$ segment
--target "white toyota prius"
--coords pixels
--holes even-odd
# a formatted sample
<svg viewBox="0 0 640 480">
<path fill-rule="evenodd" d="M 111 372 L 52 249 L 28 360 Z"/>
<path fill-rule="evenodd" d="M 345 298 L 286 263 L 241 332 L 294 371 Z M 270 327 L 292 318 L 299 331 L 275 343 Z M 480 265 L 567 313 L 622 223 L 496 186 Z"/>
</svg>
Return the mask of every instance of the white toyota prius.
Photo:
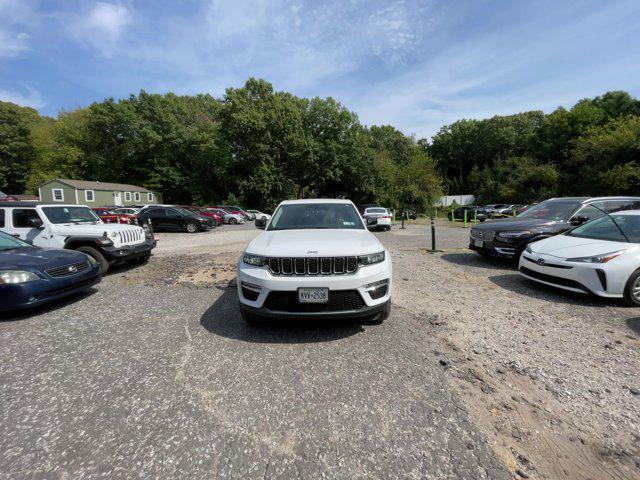
<svg viewBox="0 0 640 480">
<path fill-rule="evenodd" d="M 375 236 L 368 231 L 364 222 L 353 203 L 347 200 L 318 200 L 287 200 L 280 204 L 267 224 L 256 222 L 256 227 L 266 229 L 246 247 L 237 264 L 238 292 L 241 312 L 245 320 L 251 321 L 261 317 L 274 318 L 356 318 L 375 323 L 382 322 L 390 314 L 390 293 L 392 277 L 392 267 L 390 255 Z"/>
<path fill-rule="evenodd" d="M 591 293 L 602 297 L 615 298 L 622 298 L 631 306 L 640 306 L 640 209 L 613 213 L 599 218 L 562 234 L 529 244 L 520 257 L 519 271 L 522 276 L 540 283 L 571 291 L 582 293 Z"/>
</svg>

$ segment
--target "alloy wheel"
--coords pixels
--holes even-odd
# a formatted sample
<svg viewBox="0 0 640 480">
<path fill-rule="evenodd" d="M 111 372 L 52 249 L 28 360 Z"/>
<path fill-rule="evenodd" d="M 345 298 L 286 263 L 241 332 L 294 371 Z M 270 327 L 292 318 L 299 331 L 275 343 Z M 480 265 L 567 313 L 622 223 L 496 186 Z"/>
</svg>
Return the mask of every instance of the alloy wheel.
<svg viewBox="0 0 640 480">
<path fill-rule="evenodd" d="M 632 288 L 632 294 L 636 301 L 640 302 L 640 275 L 636 280 Z"/>
</svg>

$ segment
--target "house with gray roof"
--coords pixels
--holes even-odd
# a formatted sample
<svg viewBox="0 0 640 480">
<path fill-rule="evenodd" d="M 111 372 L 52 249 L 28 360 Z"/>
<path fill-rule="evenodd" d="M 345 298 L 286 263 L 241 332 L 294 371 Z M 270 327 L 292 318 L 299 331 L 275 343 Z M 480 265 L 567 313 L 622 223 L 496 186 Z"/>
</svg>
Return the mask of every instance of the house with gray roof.
<svg viewBox="0 0 640 480">
<path fill-rule="evenodd" d="M 158 193 L 136 185 L 105 182 L 64 179 L 56 178 L 38 186 L 40 202 L 53 203 L 80 204 L 92 207 L 111 206 L 123 206 L 156 204 L 161 203 L 161 197 Z"/>
</svg>

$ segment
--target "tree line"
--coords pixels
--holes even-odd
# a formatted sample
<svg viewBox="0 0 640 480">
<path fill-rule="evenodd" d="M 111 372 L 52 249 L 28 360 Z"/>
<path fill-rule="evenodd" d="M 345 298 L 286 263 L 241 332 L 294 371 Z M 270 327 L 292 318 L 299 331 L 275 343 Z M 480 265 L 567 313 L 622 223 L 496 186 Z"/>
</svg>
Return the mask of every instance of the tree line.
<svg viewBox="0 0 640 480">
<path fill-rule="evenodd" d="M 575 196 L 640 194 L 640 102 L 626 92 L 613 91 L 594 98 L 581 100 L 570 109 L 559 108 L 548 114 L 536 110 L 507 116 L 497 116 L 483 120 L 461 120 L 441 128 L 430 142 L 420 142 L 435 160 L 444 179 L 445 188 L 450 192 L 475 194 L 480 202 L 504 202 L 527 203 L 555 196 Z"/>
<path fill-rule="evenodd" d="M 41 116 L 33 109 L 0 101 L 0 190 L 10 193 L 37 192 L 37 186 L 54 177 L 137 184 L 162 193 L 165 203 L 204 204 L 223 201 L 269 210 L 284 198 L 347 197 L 358 203 L 380 202 L 395 209 L 408 204 L 424 211 L 442 193 L 442 184 L 435 162 L 417 142 L 391 126 L 363 126 L 355 114 L 331 98 L 300 98 L 289 93 L 276 91 L 265 80 L 249 79 L 242 88 L 229 88 L 221 99 L 206 95 L 187 96 L 150 94 L 143 91 L 124 100 L 109 99 L 77 110 L 61 112 L 55 119 Z"/>
<path fill-rule="evenodd" d="M 37 193 L 37 186 L 54 177 L 130 183 L 161 192 L 165 202 L 203 204 L 224 201 L 269 210 L 284 198 L 347 197 L 358 203 L 379 203 L 394 208 L 411 207 L 424 212 L 442 194 L 475 194 L 480 202 L 532 202 L 557 195 L 640 194 L 640 102 L 625 92 L 614 91 L 592 99 L 583 99 L 570 109 L 559 108 L 549 114 L 533 111 L 481 120 L 461 120 L 443 127 L 431 140 L 417 140 L 390 126 L 362 126 L 356 114 L 331 98 L 303 98 L 276 90 L 265 80 L 250 79 L 240 88 L 229 88 L 220 99 L 207 95 L 184 96 L 140 93 L 121 100 L 108 99 L 87 107 L 59 113 L 56 118 L 41 116 L 36 110 L 0 101 L 0 190 L 10 193 Z"/>
</svg>

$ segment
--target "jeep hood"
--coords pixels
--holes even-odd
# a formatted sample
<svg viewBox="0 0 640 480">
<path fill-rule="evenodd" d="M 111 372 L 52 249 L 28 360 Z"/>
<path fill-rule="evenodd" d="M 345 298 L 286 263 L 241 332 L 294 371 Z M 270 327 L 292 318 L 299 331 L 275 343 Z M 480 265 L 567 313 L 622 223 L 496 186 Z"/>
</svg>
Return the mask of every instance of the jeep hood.
<svg viewBox="0 0 640 480">
<path fill-rule="evenodd" d="M 246 249 L 247 253 L 272 257 L 308 257 L 353 256 L 379 252 L 385 249 L 373 234 L 366 230 L 330 229 L 304 229 L 298 230 L 266 231 L 250 242 Z"/>
<path fill-rule="evenodd" d="M 80 236 L 84 235 L 91 236 L 103 236 L 104 232 L 108 234 L 112 232 L 119 232 L 132 229 L 133 228 L 142 228 L 135 225 L 131 225 L 112 223 L 114 224 L 98 223 L 94 224 L 90 223 L 80 223 L 78 224 L 55 224 L 52 226 L 55 233 L 67 236 Z"/>
</svg>

